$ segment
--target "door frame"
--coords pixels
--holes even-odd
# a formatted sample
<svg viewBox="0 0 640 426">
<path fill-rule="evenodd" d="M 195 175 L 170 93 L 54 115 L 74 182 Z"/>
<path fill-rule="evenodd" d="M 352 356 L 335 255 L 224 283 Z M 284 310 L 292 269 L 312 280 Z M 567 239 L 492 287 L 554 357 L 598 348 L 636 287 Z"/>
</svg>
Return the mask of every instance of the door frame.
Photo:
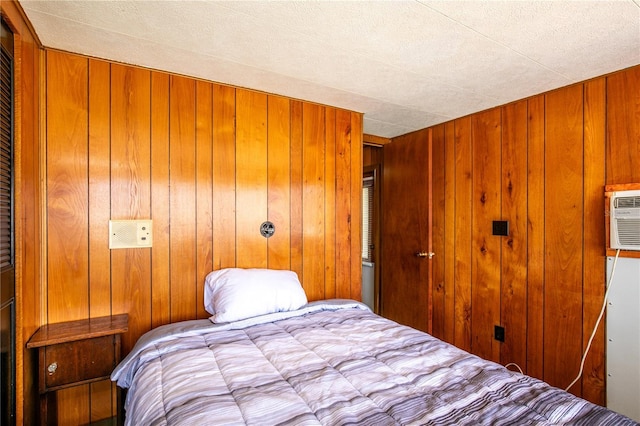
<svg viewBox="0 0 640 426">
<path fill-rule="evenodd" d="M 372 241 L 374 248 L 373 254 L 374 274 L 374 312 L 379 314 L 381 309 L 380 300 L 381 283 L 380 274 L 380 259 L 381 247 L 380 234 L 381 212 L 381 185 L 382 181 L 381 176 L 382 168 L 380 164 L 376 164 L 363 167 L 363 181 L 369 174 L 373 175 L 374 184 L 373 187 L 373 220 Z"/>
</svg>

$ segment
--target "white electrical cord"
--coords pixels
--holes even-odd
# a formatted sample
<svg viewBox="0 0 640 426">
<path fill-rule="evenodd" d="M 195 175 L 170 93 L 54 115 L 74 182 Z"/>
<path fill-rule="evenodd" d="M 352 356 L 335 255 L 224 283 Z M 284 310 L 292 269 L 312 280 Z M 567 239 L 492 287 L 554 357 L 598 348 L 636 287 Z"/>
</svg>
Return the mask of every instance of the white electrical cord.
<svg viewBox="0 0 640 426">
<path fill-rule="evenodd" d="M 594 327 L 581 361 L 580 369 L 578 374 L 574 380 L 564 389 L 567 391 L 579 380 L 583 373 L 584 365 L 587 355 L 589 351 L 597 330 L 600 322 L 604 314 L 608 297 L 609 292 L 615 271 L 620 251 L 620 249 L 617 249 L 609 280 L 608 280 L 605 293 L 602 307 L 599 315 Z"/>
<path fill-rule="evenodd" d="M 505 365 L 505 366 L 507 369 L 511 366 L 516 368 L 519 372 L 520 374 L 524 374 L 523 371 L 517 363 L 512 362 Z"/>
</svg>

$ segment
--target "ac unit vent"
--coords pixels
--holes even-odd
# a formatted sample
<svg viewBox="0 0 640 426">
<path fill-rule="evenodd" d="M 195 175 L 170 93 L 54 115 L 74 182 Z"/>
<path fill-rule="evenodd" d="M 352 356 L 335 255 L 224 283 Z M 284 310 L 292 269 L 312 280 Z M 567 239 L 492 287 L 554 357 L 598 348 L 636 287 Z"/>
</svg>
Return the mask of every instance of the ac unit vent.
<svg viewBox="0 0 640 426">
<path fill-rule="evenodd" d="M 623 221 L 619 221 L 618 225 L 618 229 L 619 241 L 623 246 L 637 246 L 640 251 L 640 219 L 628 219 Z"/>
<path fill-rule="evenodd" d="M 615 200 L 615 208 L 640 208 L 640 196 L 637 196 L 633 197 L 616 197 Z"/>
<path fill-rule="evenodd" d="M 640 190 L 624 191 L 614 192 L 611 197 L 610 212 L 610 246 L 612 249 L 633 250 L 640 250 Z"/>
</svg>

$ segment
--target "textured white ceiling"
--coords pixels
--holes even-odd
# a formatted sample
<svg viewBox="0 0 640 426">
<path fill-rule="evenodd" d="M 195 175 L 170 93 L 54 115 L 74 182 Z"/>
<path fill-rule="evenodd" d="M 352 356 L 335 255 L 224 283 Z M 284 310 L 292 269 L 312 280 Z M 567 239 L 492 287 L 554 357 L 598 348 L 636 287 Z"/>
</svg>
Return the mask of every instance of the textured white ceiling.
<svg viewBox="0 0 640 426">
<path fill-rule="evenodd" d="M 364 112 L 364 132 L 388 138 L 640 63 L 640 0 L 463 1 L 459 0 L 333 1 L 97 1 L 19 0 L 44 46 L 121 62 L 167 71 Z"/>
</svg>

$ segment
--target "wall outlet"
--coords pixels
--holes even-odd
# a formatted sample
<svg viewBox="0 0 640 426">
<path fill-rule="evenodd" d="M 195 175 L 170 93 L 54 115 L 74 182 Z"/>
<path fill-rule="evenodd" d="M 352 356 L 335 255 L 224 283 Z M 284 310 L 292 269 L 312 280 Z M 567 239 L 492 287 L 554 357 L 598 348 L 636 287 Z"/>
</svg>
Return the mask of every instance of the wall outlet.
<svg viewBox="0 0 640 426">
<path fill-rule="evenodd" d="M 498 236 L 509 236 L 509 222 L 507 221 L 502 220 L 498 221 L 493 221 L 492 226 L 493 235 Z"/>
</svg>

